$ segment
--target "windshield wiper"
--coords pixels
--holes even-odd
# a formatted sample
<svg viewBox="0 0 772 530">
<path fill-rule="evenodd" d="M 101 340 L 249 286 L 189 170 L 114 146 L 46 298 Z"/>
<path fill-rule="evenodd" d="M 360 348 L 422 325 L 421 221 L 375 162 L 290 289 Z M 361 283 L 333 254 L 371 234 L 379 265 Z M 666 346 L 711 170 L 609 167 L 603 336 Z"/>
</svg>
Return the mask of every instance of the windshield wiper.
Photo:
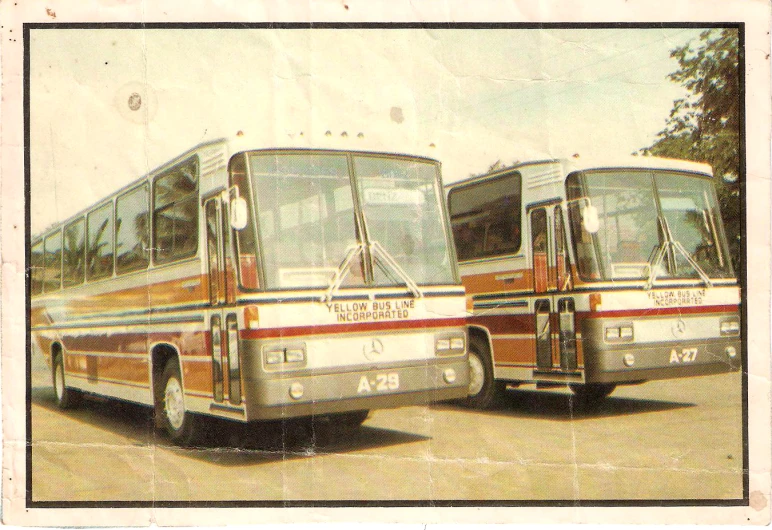
<svg viewBox="0 0 772 530">
<path fill-rule="evenodd" d="M 364 253 L 365 247 L 365 243 L 358 243 L 349 247 L 345 257 L 336 270 L 329 283 L 328 288 L 322 298 L 323 302 L 330 302 L 340 288 L 351 268 L 352 263 L 356 258 Z M 373 260 L 377 259 L 376 255 L 380 256 L 380 261 L 386 265 L 396 273 L 398 277 L 402 279 L 409 291 L 418 299 L 424 296 L 417 284 L 378 241 L 372 241 L 368 247 Z"/>
<path fill-rule="evenodd" d="M 703 281 L 707 287 L 712 287 L 712 283 L 709 277 L 702 267 L 697 263 L 679 241 L 671 241 L 672 247 L 679 251 L 684 257 L 687 261 L 695 270 Z"/>
<path fill-rule="evenodd" d="M 416 298 L 421 298 L 423 294 L 417 284 L 378 241 L 372 241 L 369 246 L 371 255 L 372 255 L 374 260 L 376 259 L 376 254 L 381 256 L 381 261 L 390 267 L 404 282 L 407 287 Z"/>
<path fill-rule="evenodd" d="M 669 249 L 672 249 L 680 253 L 695 270 L 707 287 L 712 287 L 712 283 L 709 277 L 702 267 L 697 263 L 679 241 L 676 241 L 673 237 L 666 219 L 661 216 L 657 216 L 663 230 L 664 239 L 654 256 L 653 260 L 650 264 L 649 276 L 645 287 L 646 291 L 651 289 L 658 276 L 658 269 Z"/>
<path fill-rule="evenodd" d="M 361 242 L 349 247 L 345 257 L 336 270 L 329 283 L 328 288 L 325 294 L 322 298 L 322 301 L 326 302 L 330 302 L 335 294 L 339 289 L 344 280 L 351 268 L 351 265 L 354 259 L 363 253 L 365 248 L 364 243 Z"/>
</svg>

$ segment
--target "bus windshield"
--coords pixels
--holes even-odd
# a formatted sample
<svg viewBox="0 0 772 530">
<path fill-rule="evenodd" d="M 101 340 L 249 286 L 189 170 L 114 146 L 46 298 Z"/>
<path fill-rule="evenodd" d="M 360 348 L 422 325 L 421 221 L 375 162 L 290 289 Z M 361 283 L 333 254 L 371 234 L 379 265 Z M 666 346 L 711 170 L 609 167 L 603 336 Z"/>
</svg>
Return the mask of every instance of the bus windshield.
<svg viewBox="0 0 772 530">
<path fill-rule="evenodd" d="M 579 275 L 586 280 L 647 279 L 725 278 L 732 277 L 733 273 L 723 237 L 722 224 L 712 183 L 708 178 L 680 172 L 620 169 L 588 171 L 569 175 L 567 182 L 571 228 Z M 591 204 L 598 212 L 599 229 L 593 233 L 588 232 L 582 222 L 583 212 Z"/>
<path fill-rule="evenodd" d="M 445 219 L 440 206 L 438 166 L 430 161 L 392 157 L 338 153 L 294 153 L 249 153 L 249 164 L 263 267 L 264 287 L 268 289 L 297 288 L 327 288 L 344 262 L 350 260 L 342 286 L 359 287 L 374 283 L 379 286 L 405 285 L 408 280 L 418 285 L 455 283 L 455 274 L 451 263 Z M 353 163 L 355 186 L 350 179 L 349 158 Z M 367 242 L 362 234 L 361 225 L 366 226 Z M 364 252 L 363 245 L 368 243 L 372 251 Z M 372 280 L 367 278 L 372 270 Z"/>
</svg>

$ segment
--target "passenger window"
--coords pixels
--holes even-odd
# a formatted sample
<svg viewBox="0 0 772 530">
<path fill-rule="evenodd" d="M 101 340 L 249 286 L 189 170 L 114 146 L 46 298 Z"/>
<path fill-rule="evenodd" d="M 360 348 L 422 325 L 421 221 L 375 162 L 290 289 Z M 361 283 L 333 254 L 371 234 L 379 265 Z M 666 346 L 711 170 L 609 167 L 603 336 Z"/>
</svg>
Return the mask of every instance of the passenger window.
<svg viewBox="0 0 772 530">
<path fill-rule="evenodd" d="M 230 165 L 231 184 L 238 187 L 240 195 L 246 198 L 250 207 L 248 224 L 244 229 L 235 231 L 238 252 L 239 274 L 240 283 L 244 288 L 253 289 L 258 289 L 256 240 L 253 227 L 254 213 L 251 208 L 252 204 L 250 188 L 246 170 L 245 155 L 233 156 Z M 265 235 L 270 236 L 273 232 L 273 224 L 270 217 L 272 213 L 270 210 L 261 216 L 261 229 Z"/>
<path fill-rule="evenodd" d="M 564 290 L 570 287 L 570 266 L 568 254 L 568 250 L 562 210 L 560 206 L 554 207 L 554 222 L 556 254 L 557 281 L 559 290 Z"/>
<path fill-rule="evenodd" d="M 521 245 L 521 175 L 516 172 L 453 190 L 449 197 L 449 204 L 453 233 L 459 261 L 518 253 Z"/>
<path fill-rule="evenodd" d="M 198 244 L 198 162 L 196 157 L 182 164 L 156 179 L 153 186 L 154 206 L 154 260 L 158 263 L 167 263 L 191 256 L 196 255 Z"/>
<path fill-rule="evenodd" d="M 146 268 L 149 263 L 148 190 L 148 186 L 145 184 L 119 197 L 116 204 L 116 235 L 115 239 L 116 255 L 116 272 L 119 274 Z"/>
<path fill-rule="evenodd" d="M 60 289 L 61 285 L 62 245 L 62 240 L 61 231 L 57 231 L 56 233 L 52 234 L 45 238 L 44 271 L 44 292 L 52 292 Z"/>
<path fill-rule="evenodd" d="M 66 287 L 78 285 L 84 283 L 85 265 L 85 232 L 84 227 L 85 223 L 83 217 L 71 223 L 65 227 L 64 232 L 63 267 L 63 286 Z"/>
<path fill-rule="evenodd" d="M 550 287 L 551 282 L 550 271 L 550 266 L 548 254 L 548 223 L 546 211 L 543 207 L 531 211 L 531 221 L 530 225 L 531 233 L 532 257 L 532 263 L 535 292 L 539 293 L 547 291 Z"/>
<path fill-rule="evenodd" d="M 41 241 L 32 246 L 31 251 L 30 285 L 31 289 L 31 294 L 34 295 L 42 293 L 43 289 L 44 257 L 44 248 L 43 241 Z"/>
<path fill-rule="evenodd" d="M 113 203 L 108 203 L 89 213 L 87 219 L 88 240 L 87 249 L 87 274 L 89 281 L 111 276 L 113 271 Z"/>
</svg>

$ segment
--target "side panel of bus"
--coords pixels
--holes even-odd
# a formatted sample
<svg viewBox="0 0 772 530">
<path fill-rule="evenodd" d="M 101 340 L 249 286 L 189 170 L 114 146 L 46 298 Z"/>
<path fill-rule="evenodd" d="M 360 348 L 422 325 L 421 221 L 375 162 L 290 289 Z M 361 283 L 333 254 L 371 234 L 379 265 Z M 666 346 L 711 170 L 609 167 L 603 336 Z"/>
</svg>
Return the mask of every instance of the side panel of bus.
<svg viewBox="0 0 772 530">
<path fill-rule="evenodd" d="M 582 381 L 582 345 L 575 340 L 575 296 L 570 292 L 573 287 L 560 187 L 557 183 L 558 173 L 554 164 L 528 166 L 494 176 L 452 191 L 450 196 L 453 225 L 459 252 L 463 282 L 467 290 L 468 306 L 472 313 L 470 324 L 484 331 L 490 340 L 496 379 L 527 381 L 535 378 Z M 502 230 L 517 234 L 517 243 L 512 242 L 505 252 L 489 242 L 493 233 L 501 234 Z"/>
</svg>

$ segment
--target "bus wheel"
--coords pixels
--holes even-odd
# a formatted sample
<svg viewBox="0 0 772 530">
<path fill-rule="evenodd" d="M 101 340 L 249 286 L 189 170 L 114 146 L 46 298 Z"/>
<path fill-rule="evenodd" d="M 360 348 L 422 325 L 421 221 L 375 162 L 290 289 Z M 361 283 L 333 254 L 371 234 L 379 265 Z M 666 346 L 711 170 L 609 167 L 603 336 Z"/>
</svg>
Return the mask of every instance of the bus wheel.
<svg viewBox="0 0 772 530">
<path fill-rule="evenodd" d="M 616 389 L 616 384 L 610 383 L 589 383 L 591 384 L 577 385 L 570 385 L 570 389 L 579 401 L 584 404 L 590 405 L 597 404 L 612 393 Z"/>
<path fill-rule="evenodd" d="M 63 362 L 63 355 L 60 353 L 55 356 L 52 375 L 56 401 L 57 406 L 61 409 L 66 409 L 71 408 L 77 405 L 81 394 L 75 390 L 66 388 Z"/>
<path fill-rule="evenodd" d="M 196 433 L 195 424 L 197 418 L 185 409 L 183 390 L 179 368 L 176 358 L 171 358 L 166 365 L 162 377 L 162 393 L 159 397 L 163 408 L 162 422 L 165 430 L 173 442 L 182 445 L 189 445 L 194 441 Z"/>
<path fill-rule="evenodd" d="M 473 408 L 483 409 L 491 406 L 496 399 L 499 390 L 502 386 L 494 384 L 492 363 L 490 353 L 487 344 L 481 338 L 472 336 L 469 341 L 468 356 L 470 380 L 468 395 L 465 401 L 466 405 Z"/>
</svg>

